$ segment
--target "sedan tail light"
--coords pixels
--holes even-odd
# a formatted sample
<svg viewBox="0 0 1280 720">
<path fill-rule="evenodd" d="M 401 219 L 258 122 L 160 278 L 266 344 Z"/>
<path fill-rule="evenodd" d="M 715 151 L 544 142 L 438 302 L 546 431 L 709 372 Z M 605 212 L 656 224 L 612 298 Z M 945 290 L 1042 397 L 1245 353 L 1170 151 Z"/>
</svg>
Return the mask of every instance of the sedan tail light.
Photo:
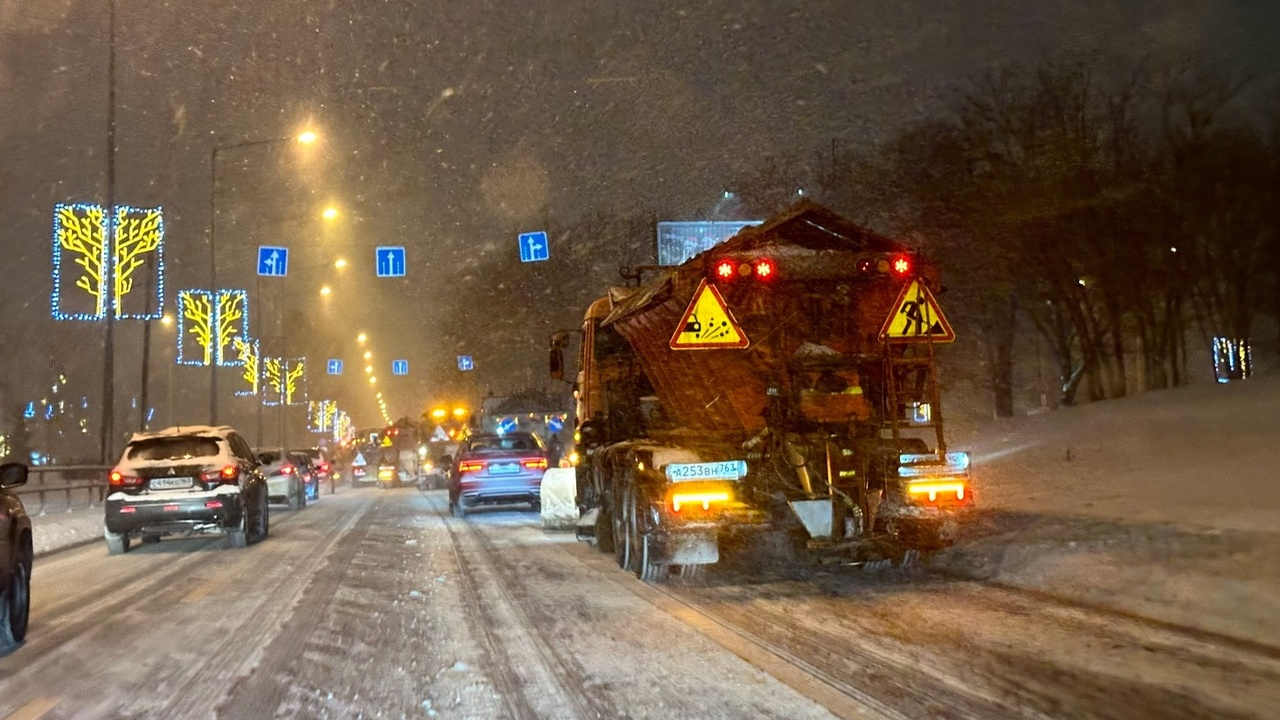
<svg viewBox="0 0 1280 720">
<path fill-rule="evenodd" d="M 483 470 L 487 465 L 487 461 L 477 460 L 473 460 L 469 461 L 463 461 L 459 463 L 458 470 L 459 473 L 477 472 Z"/>
<path fill-rule="evenodd" d="M 143 477 L 128 475 L 117 469 L 113 469 L 109 474 L 108 480 L 111 487 L 134 487 L 143 485 Z"/>
<path fill-rule="evenodd" d="M 278 474 L 285 475 L 291 475 L 294 471 L 294 466 L 287 464 L 281 467 Z"/>
<path fill-rule="evenodd" d="M 546 458 L 534 458 L 532 459 L 526 459 L 521 461 L 521 465 L 526 469 L 532 470 L 539 469 L 545 470 L 548 466 L 548 462 Z"/>
</svg>

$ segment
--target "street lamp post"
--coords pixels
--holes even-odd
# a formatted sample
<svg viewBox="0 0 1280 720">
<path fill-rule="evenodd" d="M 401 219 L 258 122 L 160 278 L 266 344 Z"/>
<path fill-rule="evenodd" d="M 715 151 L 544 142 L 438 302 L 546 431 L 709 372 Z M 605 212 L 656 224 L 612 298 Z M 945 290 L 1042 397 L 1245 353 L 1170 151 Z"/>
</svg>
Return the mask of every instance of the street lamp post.
<svg viewBox="0 0 1280 720">
<path fill-rule="evenodd" d="M 114 447 L 114 353 L 115 285 L 114 268 L 115 213 L 116 95 L 116 0 L 109 0 L 108 21 L 108 67 L 106 187 L 106 201 L 107 215 L 105 245 L 112 251 L 102 267 L 103 291 L 106 295 L 104 306 L 104 342 L 102 411 L 100 430 L 100 460 L 103 465 L 114 462 L 112 455 Z"/>
<path fill-rule="evenodd" d="M 210 163 L 210 191 L 209 200 L 210 222 L 210 290 L 216 299 L 218 288 L 216 254 L 216 221 L 217 213 L 216 204 L 218 184 L 218 161 L 219 153 L 225 151 L 278 144 L 294 141 L 304 144 L 310 144 L 316 141 L 318 135 L 311 131 L 306 131 L 295 137 L 284 137 L 250 141 L 223 146 L 215 145 L 211 148 Z M 216 347 L 210 358 L 210 424 L 217 425 L 218 405 L 217 399 L 218 375 L 217 354 Z M 211 342 L 221 342 L 220 329 L 214 329 L 209 337 Z"/>
</svg>

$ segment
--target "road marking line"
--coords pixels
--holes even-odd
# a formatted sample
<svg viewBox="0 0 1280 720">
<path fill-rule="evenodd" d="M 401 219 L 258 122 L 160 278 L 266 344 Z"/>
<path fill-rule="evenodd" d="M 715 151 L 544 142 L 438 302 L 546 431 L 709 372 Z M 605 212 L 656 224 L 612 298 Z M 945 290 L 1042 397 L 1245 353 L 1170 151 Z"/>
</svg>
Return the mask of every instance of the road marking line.
<svg viewBox="0 0 1280 720">
<path fill-rule="evenodd" d="M 24 705 L 12 714 L 7 717 L 6 720 L 36 720 L 44 715 L 56 706 L 60 700 L 59 698 L 44 697 L 37 697 Z"/>
</svg>

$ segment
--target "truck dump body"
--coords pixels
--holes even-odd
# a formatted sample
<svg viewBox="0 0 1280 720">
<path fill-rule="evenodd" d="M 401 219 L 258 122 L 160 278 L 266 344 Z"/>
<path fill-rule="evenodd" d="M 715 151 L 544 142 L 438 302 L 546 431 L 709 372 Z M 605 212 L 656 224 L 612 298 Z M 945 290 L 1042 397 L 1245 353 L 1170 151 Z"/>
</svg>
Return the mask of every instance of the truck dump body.
<svg viewBox="0 0 1280 720">
<path fill-rule="evenodd" d="M 616 305 L 600 326 L 616 330 L 631 346 L 665 413 L 675 426 L 726 439 L 746 440 L 766 427 L 765 412 L 771 388 L 777 393 L 793 392 L 789 362 L 806 351 L 875 364 L 885 352 L 877 336 L 906 280 L 891 273 L 863 272 L 857 267 L 860 258 L 907 252 L 906 246 L 862 228 L 815 204 L 804 203 L 758 227 L 747 228 L 729 240 L 650 281 Z M 767 259 L 776 267 L 776 276 L 766 279 L 737 276 L 716 280 L 716 286 L 751 344 L 746 349 L 674 350 L 668 344 L 702 281 L 722 258 L 733 258 L 736 263 Z M 936 281 L 935 269 L 913 268 L 917 274 Z"/>
</svg>

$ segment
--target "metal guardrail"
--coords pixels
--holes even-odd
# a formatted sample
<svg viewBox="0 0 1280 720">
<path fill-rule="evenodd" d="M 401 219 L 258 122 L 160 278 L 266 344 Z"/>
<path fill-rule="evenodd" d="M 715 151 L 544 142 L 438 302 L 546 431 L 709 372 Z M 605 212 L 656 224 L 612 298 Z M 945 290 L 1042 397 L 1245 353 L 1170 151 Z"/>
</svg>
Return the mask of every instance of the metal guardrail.
<svg viewBox="0 0 1280 720">
<path fill-rule="evenodd" d="M 108 489 L 107 476 L 112 467 L 96 465 L 76 465 L 72 466 L 33 466 L 29 468 L 27 484 L 15 489 L 14 493 L 21 497 L 30 514 L 43 514 L 52 510 L 72 510 L 84 507 L 92 507 L 103 502 Z M 30 498 L 35 498 L 36 502 L 32 503 Z"/>
</svg>

